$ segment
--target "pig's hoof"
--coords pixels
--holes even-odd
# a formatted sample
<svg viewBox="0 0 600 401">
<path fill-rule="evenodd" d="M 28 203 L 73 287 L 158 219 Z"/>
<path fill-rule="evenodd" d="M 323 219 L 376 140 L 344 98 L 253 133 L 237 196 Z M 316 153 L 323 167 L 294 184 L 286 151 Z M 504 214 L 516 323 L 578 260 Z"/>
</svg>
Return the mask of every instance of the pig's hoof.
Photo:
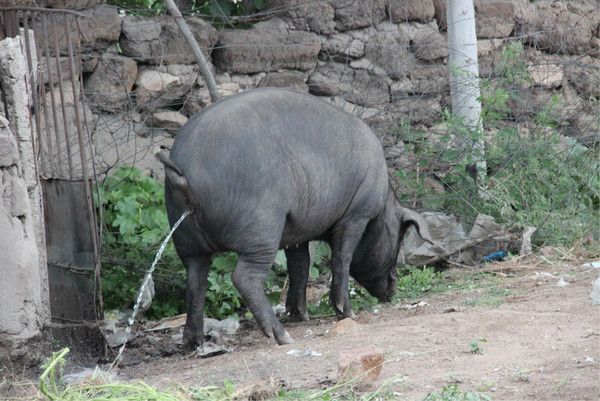
<svg viewBox="0 0 600 401">
<path fill-rule="evenodd" d="M 289 344 L 294 343 L 294 340 L 293 339 L 285 329 L 283 332 L 277 335 L 276 336 L 276 340 L 279 345 Z"/>
<path fill-rule="evenodd" d="M 288 320 L 290 322 L 302 322 L 310 320 L 308 314 L 305 310 L 304 312 L 293 312 L 289 313 Z"/>
<path fill-rule="evenodd" d="M 183 345 L 185 350 L 188 351 L 193 351 L 197 349 L 197 347 L 202 347 L 204 338 L 202 336 L 189 334 L 187 335 L 184 334 Z"/>
</svg>

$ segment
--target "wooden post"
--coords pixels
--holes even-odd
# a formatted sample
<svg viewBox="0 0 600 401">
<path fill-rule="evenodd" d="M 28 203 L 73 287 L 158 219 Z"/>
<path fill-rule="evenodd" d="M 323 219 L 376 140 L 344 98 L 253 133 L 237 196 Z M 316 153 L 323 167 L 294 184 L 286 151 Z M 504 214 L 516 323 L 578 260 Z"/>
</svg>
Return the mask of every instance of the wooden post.
<svg viewBox="0 0 600 401">
<path fill-rule="evenodd" d="M 213 103 L 220 99 L 220 96 L 213 76 L 210 70 L 208 63 L 201 50 L 201 49 L 179 10 L 173 0 L 163 0 L 166 8 L 171 16 L 172 15 L 176 22 L 185 39 L 191 47 L 202 75 L 205 81 Z"/>
</svg>

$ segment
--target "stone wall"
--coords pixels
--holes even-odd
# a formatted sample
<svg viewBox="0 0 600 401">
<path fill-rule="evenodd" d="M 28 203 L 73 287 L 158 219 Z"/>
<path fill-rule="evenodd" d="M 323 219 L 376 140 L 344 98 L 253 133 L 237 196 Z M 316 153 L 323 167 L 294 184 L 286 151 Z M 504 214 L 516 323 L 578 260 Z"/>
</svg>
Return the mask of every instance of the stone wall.
<svg viewBox="0 0 600 401">
<path fill-rule="evenodd" d="M 26 77 L 27 65 L 22 53 L 23 45 L 18 38 L 8 38 L 0 42 L 0 87 L 3 91 L 2 98 L 4 103 L 0 109 L 5 112 L 7 117 L 0 115 L 0 273 L 2 277 L 0 281 L 0 351 L 11 350 L 30 339 L 39 335 L 42 327 L 50 322 L 43 216 L 41 200 L 41 189 L 37 173 L 32 136 L 30 113 L 31 100 L 28 94 Z"/>
<path fill-rule="evenodd" d="M 263 14 L 271 17 L 244 29 L 227 25 L 219 30 L 197 17 L 185 17 L 212 65 L 222 96 L 257 87 L 268 86 L 288 87 L 320 96 L 365 119 L 382 139 L 391 168 L 399 168 L 409 162 L 403 151 L 404 143 L 395 135 L 400 124 L 409 124 L 434 134 L 440 130 L 441 111 L 450 105 L 445 24 L 445 2 L 441 0 L 269 0 Z M 88 17 L 82 21 L 83 35 L 85 89 L 94 115 L 91 122 L 97 152 L 105 170 L 116 165 L 137 165 L 160 177 L 163 168 L 152 157 L 154 147 L 171 144 L 174 134 L 189 116 L 210 104 L 210 97 L 189 49 L 170 17 L 144 17 L 129 15 L 107 5 L 88 5 L 102 0 L 48 0 L 78 8 Z M 521 42 L 525 47 L 524 59 L 532 79 L 519 87 L 521 98 L 513 103 L 508 122 L 525 125 L 553 99 L 559 106 L 553 111 L 566 133 L 584 144 L 598 143 L 598 117 L 594 101 L 599 97 L 600 10 L 596 0 L 553 1 L 503 0 L 476 0 L 477 26 L 481 76 L 495 80 L 502 64 L 502 50 L 511 42 Z"/>
</svg>

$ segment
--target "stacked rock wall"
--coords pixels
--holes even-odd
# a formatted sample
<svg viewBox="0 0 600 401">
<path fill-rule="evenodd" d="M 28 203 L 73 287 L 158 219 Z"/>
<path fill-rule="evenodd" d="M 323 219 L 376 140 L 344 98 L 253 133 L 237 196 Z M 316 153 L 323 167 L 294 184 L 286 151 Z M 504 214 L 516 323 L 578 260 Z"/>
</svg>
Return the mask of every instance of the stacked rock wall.
<svg viewBox="0 0 600 401">
<path fill-rule="evenodd" d="M 435 135 L 442 117 L 442 110 L 450 106 L 445 7 L 445 0 L 270 0 L 261 14 L 270 18 L 242 28 L 227 22 L 218 30 L 202 19 L 191 16 L 186 19 L 209 60 L 223 96 L 257 87 L 270 86 L 288 87 L 320 96 L 365 119 L 381 137 L 391 168 L 403 167 L 403 142 L 395 135 L 400 124 L 416 126 Z M 170 145 L 173 135 L 189 116 L 210 104 L 210 97 L 189 49 L 171 18 L 166 16 L 146 17 L 132 15 L 105 4 L 97 0 L 47 0 L 48 5 L 77 7 L 88 17 L 82 20 L 85 88 L 94 116 L 91 121 L 96 149 L 106 168 L 118 165 L 136 165 L 160 177 L 162 169 L 153 159 L 153 149 L 158 145 Z M 597 99 L 600 95 L 600 7 L 596 0 L 553 1 L 501 0 L 475 0 L 481 76 L 494 81 L 504 65 L 502 51 L 511 43 L 523 43 L 523 59 L 531 79 L 514 86 L 520 97 L 511 103 L 510 123 L 526 124 L 553 100 L 558 106 L 552 111 L 564 132 L 585 144 L 598 143 Z"/>
</svg>

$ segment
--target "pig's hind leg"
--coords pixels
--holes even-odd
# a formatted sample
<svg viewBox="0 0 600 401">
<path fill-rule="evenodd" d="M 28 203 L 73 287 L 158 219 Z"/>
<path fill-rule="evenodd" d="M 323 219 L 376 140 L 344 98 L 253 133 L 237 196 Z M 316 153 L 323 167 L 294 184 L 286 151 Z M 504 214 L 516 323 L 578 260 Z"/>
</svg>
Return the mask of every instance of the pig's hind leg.
<svg viewBox="0 0 600 401">
<path fill-rule="evenodd" d="M 272 307 L 265 294 L 264 289 L 266 277 L 272 266 L 277 248 L 267 253 L 262 252 L 258 255 L 248 254 L 239 255 L 236 268 L 232 276 L 233 282 L 247 305 L 253 314 L 262 332 L 268 337 L 276 340 L 278 344 L 288 344 L 294 341 L 274 314 Z"/>
<path fill-rule="evenodd" d="M 211 256 L 194 256 L 188 257 L 182 259 L 187 271 L 186 297 L 187 315 L 186 322 L 183 335 L 184 345 L 187 349 L 192 349 L 202 345 L 204 337 L 203 328 L 203 313 L 205 302 L 207 284 L 208 270 L 211 264 Z"/>
</svg>

